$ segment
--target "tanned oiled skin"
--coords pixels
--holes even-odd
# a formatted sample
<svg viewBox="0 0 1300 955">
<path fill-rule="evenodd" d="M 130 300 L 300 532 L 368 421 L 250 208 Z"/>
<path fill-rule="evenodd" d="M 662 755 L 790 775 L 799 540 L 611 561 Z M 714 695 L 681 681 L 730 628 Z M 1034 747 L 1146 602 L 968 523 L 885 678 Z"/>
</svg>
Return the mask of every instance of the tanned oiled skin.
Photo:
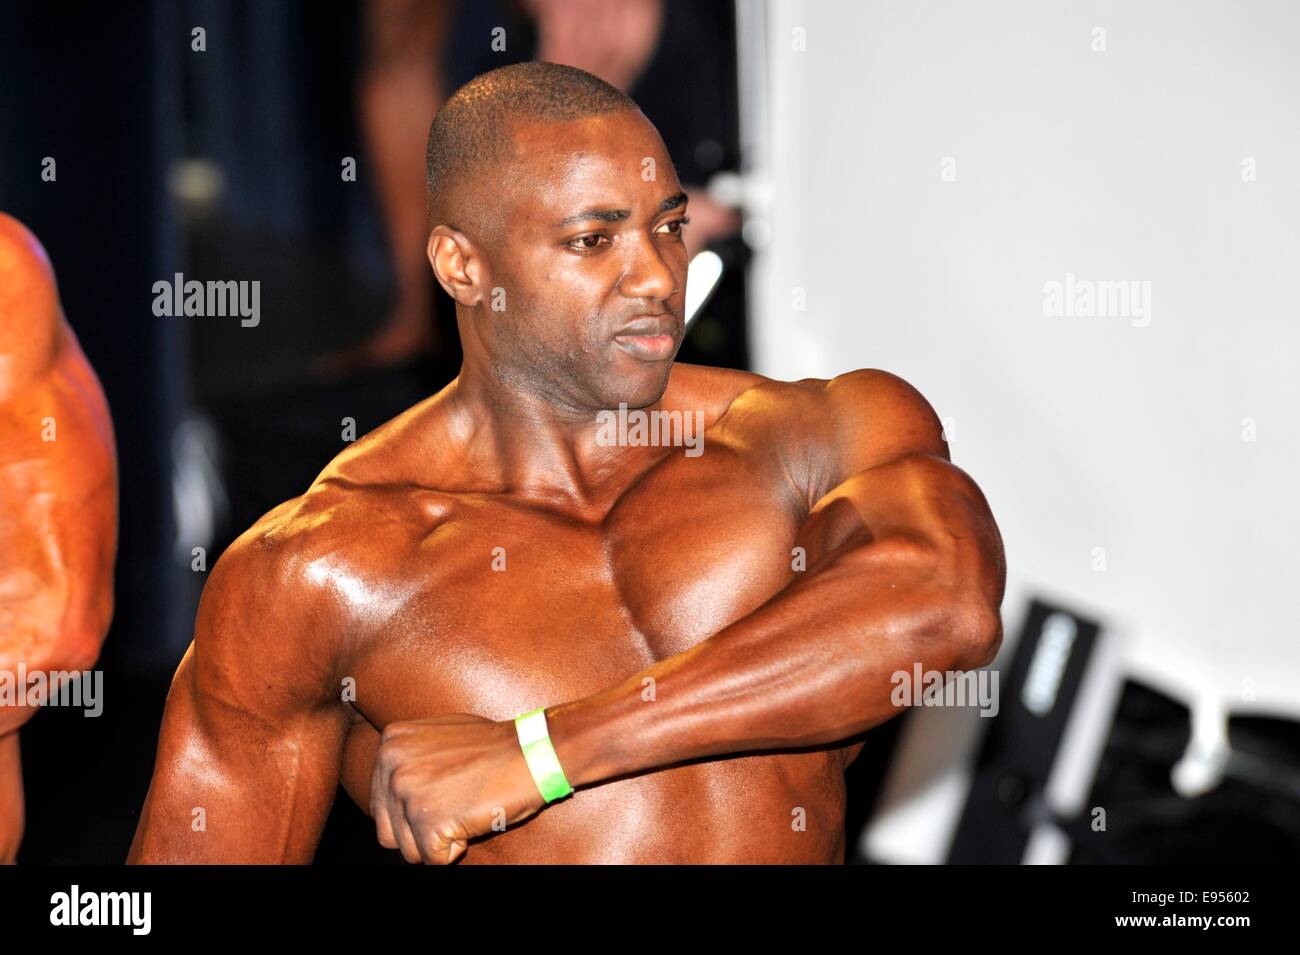
<svg viewBox="0 0 1300 955">
<path fill-rule="evenodd" d="M 901 379 L 876 369 L 793 383 L 631 355 L 613 335 L 648 313 L 680 344 L 686 258 L 680 237 L 664 225 L 681 217 L 672 165 L 639 112 L 523 129 L 515 190 L 500 200 L 511 211 L 499 258 L 450 226 L 434 229 L 429 254 L 441 286 L 456 299 L 467 360 L 457 381 L 340 453 L 304 495 L 271 511 L 224 554 L 204 591 L 194 638 L 168 698 L 153 782 L 129 858 L 137 862 L 310 861 L 338 784 L 375 817 L 379 839 L 413 862 L 843 862 L 844 768 L 860 750 L 861 732 L 894 715 L 889 674 L 920 660 L 930 670 L 984 665 L 998 648 L 1004 567 L 997 531 L 975 484 L 949 462 L 937 419 L 925 400 Z M 596 439 L 596 412 L 619 405 L 704 417 L 703 454 L 692 458 L 680 447 L 606 447 Z M 575 795 L 544 807 L 514 737 L 513 717 L 541 705 Z M 561 216 L 592 206 L 629 209 L 630 214 L 555 230 Z M 595 254 L 570 250 L 570 238 L 600 233 Z M 502 287 L 513 312 L 493 316 L 484 305 Z M 642 156 L 656 156 L 660 181 L 641 179 Z"/>
<path fill-rule="evenodd" d="M 60 308 L 53 270 L 39 242 L 16 220 L 0 213 L 0 670 L 17 674 L 20 661 L 28 672 L 86 669 L 95 663 L 112 614 L 112 574 L 116 540 L 116 477 L 114 443 L 108 408 L 99 384 Z M 12 862 L 21 840 L 24 810 L 18 729 L 37 712 L 34 707 L 0 705 L 0 861 Z"/>
</svg>

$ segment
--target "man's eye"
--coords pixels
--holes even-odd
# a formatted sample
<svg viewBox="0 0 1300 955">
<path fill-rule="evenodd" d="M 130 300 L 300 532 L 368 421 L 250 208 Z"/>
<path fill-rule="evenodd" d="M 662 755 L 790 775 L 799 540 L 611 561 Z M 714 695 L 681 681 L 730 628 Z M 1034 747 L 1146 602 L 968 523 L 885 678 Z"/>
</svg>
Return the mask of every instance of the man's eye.
<svg viewBox="0 0 1300 955">
<path fill-rule="evenodd" d="M 664 226 L 673 226 L 677 227 L 668 233 L 672 235 L 677 236 L 682 234 L 682 227 L 690 223 L 690 216 L 685 216 L 679 219 L 664 223 Z"/>
<path fill-rule="evenodd" d="M 567 245 L 577 251 L 591 251 L 598 247 L 600 240 L 605 239 L 605 236 L 597 234 L 582 236 L 570 241 Z"/>
</svg>

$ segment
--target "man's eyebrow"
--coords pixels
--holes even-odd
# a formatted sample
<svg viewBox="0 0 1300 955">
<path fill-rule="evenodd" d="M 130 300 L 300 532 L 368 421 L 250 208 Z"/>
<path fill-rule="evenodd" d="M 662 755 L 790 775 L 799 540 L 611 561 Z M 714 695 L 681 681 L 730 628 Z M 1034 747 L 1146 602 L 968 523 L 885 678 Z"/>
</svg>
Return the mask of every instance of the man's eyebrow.
<svg viewBox="0 0 1300 955">
<path fill-rule="evenodd" d="M 555 224 L 555 228 L 562 228 L 584 221 L 595 220 L 607 222 L 614 222 L 629 218 L 632 210 L 624 209 L 607 209 L 591 208 L 567 217 Z M 665 199 L 660 203 L 658 212 L 662 213 L 676 208 L 686 203 L 688 197 L 684 191 Z"/>
</svg>

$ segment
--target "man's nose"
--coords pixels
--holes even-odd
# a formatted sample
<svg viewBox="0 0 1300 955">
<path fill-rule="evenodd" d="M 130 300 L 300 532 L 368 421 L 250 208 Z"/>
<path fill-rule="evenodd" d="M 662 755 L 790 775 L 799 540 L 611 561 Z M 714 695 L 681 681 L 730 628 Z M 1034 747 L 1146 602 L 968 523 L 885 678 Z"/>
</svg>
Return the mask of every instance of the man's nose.
<svg viewBox="0 0 1300 955">
<path fill-rule="evenodd" d="M 658 246 L 653 237 L 643 235 L 629 251 L 624 274 L 620 282 L 620 290 L 626 297 L 665 301 L 679 290 L 679 277 L 676 269 L 677 263 Z"/>
</svg>

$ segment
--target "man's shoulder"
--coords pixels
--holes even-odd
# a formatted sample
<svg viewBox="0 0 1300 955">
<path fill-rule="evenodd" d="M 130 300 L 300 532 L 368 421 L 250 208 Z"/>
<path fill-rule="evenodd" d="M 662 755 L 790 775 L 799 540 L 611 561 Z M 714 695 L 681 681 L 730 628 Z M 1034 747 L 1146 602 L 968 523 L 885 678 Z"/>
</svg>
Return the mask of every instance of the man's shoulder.
<svg viewBox="0 0 1300 955">
<path fill-rule="evenodd" d="M 896 374 L 877 368 L 855 369 L 830 378 L 809 378 L 787 381 L 736 370 L 686 366 L 692 380 L 707 383 L 695 388 L 725 398 L 729 415 L 781 427 L 798 424 L 801 433 L 811 440 L 834 441 L 846 432 L 866 428 L 887 432 L 918 429 L 927 431 L 939 423 L 932 406 L 916 388 Z"/>
<path fill-rule="evenodd" d="M 308 493 L 273 508 L 227 547 L 212 569 L 201 596 L 192 645 L 182 665 L 191 667 L 198 691 L 244 711 L 262 714 L 286 713 L 301 705 L 315 706 L 333 698 L 337 670 L 353 620 L 343 591 L 349 578 L 345 556 L 329 562 L 330 541 L 335 538 L 326 512 Z"/>
<path fill-rule="evenodd" d="M 28 380 L 45 372 L 55 358 L 58 348 L 61 323 L 56 281 L 51 264 L 40 242 L 22 223 L 10 216 L 0 212 L 0 360 L 0 394 L 10 394 Z"/>
<path fill-rule="evenodd" d="M 338 600 L 337 581 L 362 568 L 373 568 L 404 554 L 402 544 L 428 529 L 441 509 L 429 477 L 436 477 L 441 445 L 430 437 L 437 430 L 439 417 L 432 399 L 426 399 L 344 448 L 322 470 L 302 495 L 284 502 L 264 514 L 227 549 L 216 569 L 245 579 L 245 587 L 263 586 L 278 594 L 293 594 L 305 599 Z"/>
<path fill-rule="evenodd" d="M 900 376 L 880 369 L 859 369 L 832 378 L 817 389 L 819 409 L 813 417 L 806 449 L 813 463 L 814 493 L 821 494 L 853 475 L 908 457 L 919 456 L 950 459 L 943 424 L 928 400 L 914 386 Z"/>
<path fill-rule="evenodd" d="M 215 565 L 203 595 L 204 605 L 219 604 L 211 609 L 223 611 L 245 608 L 261 613 L 267 606 L 283 606 L 302 599 L 314 589 L 308 570 L 316 557 L 329 550 L 330 541 L 338 535 L 330 520 L 329 506 L 319 495 L 310 491 L 272 508 L 229 545 Z"/>
<path fill-rule="evenodd" d="M 759 374 L 745 370 L 693 364 L 678 361 L 673 364 L 668 390 L 681 396 L 682 403 L 720 403 L 725 407 L 741 394 L 758 384 L 770 380 Z"/>
<path fill-rule="evenodd" d="M 350 640 L 364 633 L 367 618 L 365 601 L 373 598 L 365 584 L 367 546 L 375 542 L 375 534 L 357 530 L 357 521 L 339 519 L 338 494 L 325 484 L 272 508 L 227 547 L 212 569 L 201 596 L 194 638 L 195 659 L 208 680 L 224 686 L 228 680 L 253 671 L 281 674 L 282 692 L 295 699 L 323 700 Z"/>
<path fill-rule="evenodd" d="M 846 476 L 916 452 L 948 457 L 942 425 L 932 406 L 920 392 L 902 377 L 879 368 L 862 368 L 831 377 L 786 381 L 755 375 L 733 398 L 719 426 L 742 434 L 747 444 L 774 448 L 793 480 L 812 500 Z"/>
<path fill-rule="evenodd" d="M 931 405 L 919 390 L 899 375 L 878 368 L 864 368 L 848 372 L 818 383 L 817 392 L 830 413 L 851 426 L 869 424 L 885 425 L 894 428 L 928 427 L 938 421 Z"/>
<path fill-rule="evenodd" d="M 384 531 L 392 526 L 386 511 L 393 509 L 395 496 L 382 484 L 348 480 L 326 469 L 302 495 L 277 505 L 260 518 L 231 544 L 217 565 L 266 582 L 283 593 L 285 587 L 303 595 L 312 590 L 329 590 L 330 579 L 346 573 L 349 565 L 366 559 L 366 555 L 388 541 Z"/>
<path fill-rule="evenodd" d="M 873 466 L 907 454 L 924 453 L 948 457 L 943 425 L 933 406 L 917 388 L 898 375 L 879 369 L 860 369 L 836 377 L 827 382 L 823 390 L 823 398 L 837 441 L 856 446 L 858 452 L 874 459 L 862 466 Z"/>
<path fill-rule="evenodd" d="M 811 404 L 810 396 L 818 390 L 818 381 L 811 379 L 800 381 L 782 381 L 749 371 L 676 362 L 664 401 L 666 405 L 703 410 L 709 423 L 719 422 L 727 428 L 762 426 L 766 423 L 775 423 L 776 416 L 792 403 L 799 405 Z"/>
</svg>

